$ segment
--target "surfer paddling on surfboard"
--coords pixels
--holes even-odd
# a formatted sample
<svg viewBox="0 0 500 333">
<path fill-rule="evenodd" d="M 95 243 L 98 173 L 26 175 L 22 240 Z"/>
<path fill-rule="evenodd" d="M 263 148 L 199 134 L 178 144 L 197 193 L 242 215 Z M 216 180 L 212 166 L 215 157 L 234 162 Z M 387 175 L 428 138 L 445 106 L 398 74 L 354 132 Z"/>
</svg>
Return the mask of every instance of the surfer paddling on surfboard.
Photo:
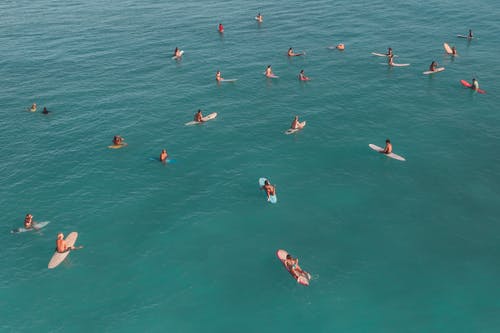
<svg viewBox="0 0 500 333">
<path fill-rule="evenodd" d="M 223 79 L 221 75 L 221 72 L 218 70 L 216 73 L 216 74 L 215 78 L 217 82 L 221 82 Z"/>
<path fill-rule="evenodd" d="M 293 48 L 290 47 L 287 53 L 288 56 L 291 57 L 296 56 L 300 56 L 304 54 L 302 53 L 294 53 Z"/>
<path fill-rule="evenodd" d="M 265 180 L 264 184 L 262 187 L 266 192 L 267 196 L 267 200 L 269 201 L 271 200 L 270 196 L 274 196 L 276 193 L 276 191 L 275 186 L 271 185 L 268 180 Z"/>
</svg>

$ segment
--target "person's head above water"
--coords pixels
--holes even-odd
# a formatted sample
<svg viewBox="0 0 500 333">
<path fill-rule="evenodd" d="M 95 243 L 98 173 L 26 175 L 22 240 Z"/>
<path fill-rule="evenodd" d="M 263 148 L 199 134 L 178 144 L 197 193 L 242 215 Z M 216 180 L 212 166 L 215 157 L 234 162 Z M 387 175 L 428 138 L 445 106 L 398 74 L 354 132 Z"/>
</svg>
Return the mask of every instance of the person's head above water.
<svg viewBox="0 0 500 333">
<path fill-rule="evenodd" d="M 267 185 L 269 185 L 269 181 L 267 180 L 265 180 L 264 184 Z"/>
<path fill-rule="evenodd" d="M 200 109 L 198 109 L 197 113 L 201 113 L 203 111 Z"/>
<path fill-rule="evenodd" d="M 287 254 L 286 259 L 292 259 L 291 255 L 289 254 Z"/>
<path fill-rule="evenodd" d="M 385 143 L 386 141 L 386 143 L 390 143 L 390 139 L 386 139 Z"/>
<path fill-rule="evenodd" d="M 63 233 L 58 233 L 57 238 L 58 239 L 63 239 L 64 237 Z"/>
</svg>

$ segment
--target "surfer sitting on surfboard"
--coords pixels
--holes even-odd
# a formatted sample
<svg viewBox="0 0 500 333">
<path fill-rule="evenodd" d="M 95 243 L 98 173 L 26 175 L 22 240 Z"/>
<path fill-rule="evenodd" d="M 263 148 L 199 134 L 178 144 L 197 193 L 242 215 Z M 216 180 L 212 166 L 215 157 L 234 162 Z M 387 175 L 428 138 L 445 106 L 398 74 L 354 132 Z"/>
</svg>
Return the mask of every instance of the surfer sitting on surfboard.
<svg viewBox="0 0 500 333">
<path fill-rule="evenodd" d="M 436 71 L 436 69 L 438 66 L 437 62 L 436 61 L 432 61 L 432 62 L 429 67 L 429 71 Z"/>
<path fill-rule="evenodd" d="M 220 23 L 219 22 L 218 29 L 219 33 L 223 33 L 224 32 L 224 28 L 222 24 Z"/>
<path fill-rule="evenodd" d="M 301 70 L 299 74 L 299 80 L 303 81 L 307 81 L 310 80 L 309 77 L 305 76 L 304 71 L 305 70 Z"/>
<path fill-rule="evenodd" d="M 68 247 L 65 240 L 64 241 L 64 237 L 63 233 L 59 233 L 57 236 L 56 245 L 56 252 L 61 253 L 67 252 L 67 251 L 75 249 L 75 247 L 74 246 L 70 246 Z"/>
<path fill-rule="evenodd" d="M 265 74 L 268 78 L 269 77 L 275 76 L 274 75 L 272 71 L 271 65 L 268 65 L 266 71 L 265 70 Z"/>
<path fill-rule="evenodd" d="M 182 56 L 181 51 L 177 48 L 179 47 L 176 47 L 173 54 L 173 57 L 178 58 L 180 58 Z"/>
<path fill-rule="evenodd" d="M 469 29 L 468 38 L 471 39 L 473 38 L 473 34 L 471 29 Z"/>
<path fill-rule="evenodd" d="M 216 77 L 215 77 L 217 82 L 219 82 L 223 80 L 222 75 L 221 77 L 221 73 L 218 69 L 216 73 Z"/>
<path fill-rule="evenodd" d="M 255 18 L 257 21 L 261 23 L 262 21 L 263 23 L 263 17 L 259 12 Z"/>
<path fill-rule="evenodd" d="M 388 154 L 392 153 L 392 145 L 389 139 L 386 139 L 386 143 L 385 147 L 383 151 L 380 151 L 380 153 Z"/>
<path fill-rule="evenodd" d="M 388 51 L 386 54 L 388 57 L 392 57 L 393 55 L 392 47 L 391 49 L 389 46 Z"/>
<path fill-rule="evenodd" d="M 200 108 L 194 116 L 194 121 L 199 122 L 203 122 L 203 117 L 201 109 Z"/>
<path fill-rule="evenodd" d="M 289 254 L 287 254 L 285 261 L 285 265 L 289 271 L 293 274 L 296 279 L 302 275 L 305 275 L 305 273 L 300 267 L 298 263 L 298 258 L 294 258 Z"/>
<path fill-rule="evenodd" d="M 270 196 L 272 196 L 276 194 L 275 186 L 271 185 L 268 180 L 265 180 L 265 182 L 263 186 L 262 187 L 266 192 L 267 196 L 267 200 L 270 201 Z"/>
<path fill-rule="evenodd" d="M 115 135 L 113 139 L 113 143 L 116 145 L 121 145 L 123 142 L 123 138 L 121 136 L 117 135 Z"/>
<path fill-rule="evenodd" d="M 160 158 L 159 158 L 161 162 L 166 162 L 166 160 L 168 156 L 166 149 L 163 149 L 160 155 Z"/>
<path fill-rule="evenodd" d="M 389 66 L 393 66 L 394 65 L 393 60 L 393 55 L 391 54 L 387 56 L 388 58 L 388 64 Z"/>
<path fill-rule="evenodd" d="M 472 89 L 477 91 L 479 89 L 479 85 L 478 81 L 474 78 L 472 80 L 471 90 Z"/>
<path fill-rule="evenodd" d="M 29 229 L 33 227 L 32 222 L 33 224 L 33 217 L 32 215 L 28 213 L 25 218 L 24 223 L 24 227 L 25 229 Z"/>
<path fill-rule="evenodd" d="M 294 118 L 294 119 L 291 124 L 291 129 L 300 129 L 304 127 L 300 124 L 297 114 Z"/>
</svg>

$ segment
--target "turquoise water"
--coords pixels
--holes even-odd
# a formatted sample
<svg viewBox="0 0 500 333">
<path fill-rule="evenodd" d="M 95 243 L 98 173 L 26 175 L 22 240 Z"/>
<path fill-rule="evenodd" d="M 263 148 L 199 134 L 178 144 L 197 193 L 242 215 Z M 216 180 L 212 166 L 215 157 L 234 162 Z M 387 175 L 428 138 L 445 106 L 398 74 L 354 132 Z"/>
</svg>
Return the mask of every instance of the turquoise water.
<svg viewBox="0 0 500 333">
<path fill-rule="evenodd" d="M 470 7 L 470 1 L 406 1 L 397 4 L 383 1 L 282 1 L 252 3 L 240 0 L 220 2 L 201 1 L 165 2 L 2 1 L 0 27 L 0 102 L 3 118 L 0 124 L 0 205 L 3 214 L 0 224 L 0 307 L 2 332 L 425 332 L 498 332 L 500 328 L 500 277 L 499 172 L 499 65 L 498 2 L 487 0 Z M 79 231 L 78 244 L 86 246 L 53 271 L 47 268 L 58 232 Z M 274 255 L 280 247 L 291 252 L 314 277 L 309 287 L 298 286 Z M 20 226 L 27 211 L 39 221 L 52 221 L 41 233 L 10 234 L 10 230 Z M 387 136 L 407 162 L 394 161 L 369 150 L 368 143 L 383 145 Z M 390 46 L 398 56 L 396 62 L 411 63 L 411 67 L 390 69 L 370 52 L 383 52 Z M 278 204 L 268 204 L 256 181 L 265 176 L 277 185 Z M 220 114 L 215 120 L 200 126 L 184 126 L 198 108 Z M 487 94 L 481 96 L 460 86 L 460 79 L 470 80 L 474 74 Z M 296 113 L 308 126 L 295 136 L 283 135 Z M 164 165 L 148 159 L 166 148 L 176 163 Z M 130 146 L 119 150 L 106 149 L 115 134 L 123 135 Z M 434 59 L 447 69 L 433 76 L 421 75 Z M 453 60 L 443 55 L 442 42 L 457 46 L 459 57 Z M 238 78 L 237 83 L 216 85 L 213 78 L 219 68 L 225 78 Z M 478 38 L 470 42 L 454 37 L 472 28 Z M 268 80 L 261 74 L 270 63 L 279 80 Z M 179 63 L 169 58 L 176 46 L 186 51 Z M 313 79 L 304 85 L 295 78 L 301 68 Z M 290 46 L 307 56 L 288 59 L 285 54 Z M 326 48 L 341 42 L 347 46 L 343 53 Z M 35 101 L 40 109 L 35 113 L 23 111 Z M 265 21 L 259 26 L 252 17 L 260 11 Z M 226 27 L 223 37 L 215 31 L 219 21 Z M 39 113 L 44 106 L 53 111 L 48 117 Z"/>
</svg>

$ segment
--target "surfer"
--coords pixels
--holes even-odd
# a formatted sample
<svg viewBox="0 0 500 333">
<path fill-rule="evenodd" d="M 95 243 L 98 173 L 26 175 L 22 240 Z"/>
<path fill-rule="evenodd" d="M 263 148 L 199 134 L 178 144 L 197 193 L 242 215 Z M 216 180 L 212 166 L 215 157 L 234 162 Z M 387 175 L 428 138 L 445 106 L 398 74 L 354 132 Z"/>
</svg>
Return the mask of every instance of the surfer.
<svg viewBox="0 0 500 333">
<path fill-rule="evenodd" d="M 199 122 L 203 122 L 202 116 L 203 117 L 201 109 L 200 109 L 196 112 L 198 113 L 195 113 L 194 117 L 194 121 Z"/>
<path fill-rule="evenodd" d="M 176 47 L 173 54 L 173 57 L 178 58 L 180 58 L 182 56 L 181 51 L 177 48 L 179 47 Z"/>
<path fill-rule="evenodd" d="M 33 216 L 31 214 L 27 214 L 24 221 L 24 227 L 25 229 L 29 229 L 33 227 Z"/>
<path fill-rule="evenodd" d="M 299 80 L 306 81 L 310 80 L 309 77 L 305 76 L 304 71 L 305 70 L 301 70 L 299 74 Z"/>
<path fill-rule="evenodd" d="M 48 114 L 50 111 L 47 110 L 45 106 L 42 112 L 42 114 Z"/>
<path fill-rule="evenodd" d="M 216 73 L 216 77 L 215 77 L 217 82 L 219 82 L 223 80 L 223 78 L 221 76 L 221 72 L 218 70 Z"/>
<path fill-rule="evenodd" d="M 473 38 L 473 34 L 471 29 L 469 29 L 468 36 L 469 39 L 472 39 Z"/>
<path fill-rule="evenodd" d="M 301 275 L 305 275 L 305 273 L 301 268 L 298 263 L 298 258 L 294 258 L 289 254 L 287 254 L 286 258 L 284 263 L 287 268 L 293 275 L 296 278 L 300 277 Z"/>
<path fill-rule="evenodd" d="M 380 153 L 388 154 L 392 153 L 392 145 L 389 139 L 386 139 L 386 144 L 384 150 L 380 151 Z"/>
<path fill-rule="evenodd" d="M 394 62 L 393 64 L 393 55 L 391 54 L 387 56 L 388 58 L 388 64 L 389 66 L 393 66 Z"/>
<path fill-rule="evenodd" d="M 345 45 L 341 43 L 342 44 L 338 44 L 336 47 L 338 50 L 343 51 L 345 49 Z"/>
<path fill-rule="evenodd" d="M 264 184 L 262 187 L 266 192 L 267 196 L 267 200 L 270 201 L 270 196 L 274 196 L 276 193 L 276 191 L 275 186 L 271 185 L 268 180 L 265 180 Z"/>
<path fill-rule="evenodd" d="M 65 240 L 64 241 L 64 237 L 63 233 L 59 233 L 57 236 L 56 245 L 56 252 L 61 253 L 67 252 L 67 251 L 75 249 L 75 247 L 74 246 L 70 246 L 68 247 Z"/>
<path fill-rule="evenodd" d="M 218 28 L 219 33 L 223 33 L 224 32 L 224 28 L 222 24 L 223 23 L 219 23 Z"/>
<path fill-rule="evenodd" d="M 479 85 L 478 81 L 474 78 L 472 80 L 471 90 L 472 89 L 477 91 L 479 89 Z"/>
<path fill-rule="evenodd" d="M 32 112 L 36 112 L 37 108 L 37 107 L 36 103 L 33 103 L 29 110 Z"/>
<path fill-rule="evenodd" d="M 259 12 L 255 18 L 259 23 L 262 23 L 263 21 L 263 17 Z"/>
<path fill-rule="evenodd" d="M 159 158 L 161 162 L 166 162 L 166 160 L 168 156 L 166 149 L 163 149 L 160 155 L 160 158 Z"/>
<path fill-rule="evenodd" d="M 456 56 L 457 55 L 457 51 L 455 46 L 454 45 L 451 49 L 452 51 L 451 55 Z"/>
<path fill-rule="evenodd" d="M 300 123 L 297 115 L 296 115 L 293 120 L 291 124 L 291 129 L 302 129 L 303 127 Z"/>
<path fill-rule="evenodd" d="M 271 65 L 268 65 L 266 71 L 265 70 L 265 74 L 268 78 L 269 77 L 275 76 L 274 75 L 272 71 Z"/>
<path fill-rule="evenodd" d="M 121 136 L 117 135 L 115 135 L 113 139 L 113 143 L 116 145 L 122 145 L 123 142 L 123 138 Z"/>
<path fill-rule="evenodd" d="M 303 54 L 301 53 L 294 53 L 293 48 L 290 47 L 287 53 L 288 56 L 290 57 L 295 56 L 299 56 Z"/>
<path fill-rule="evenodd" d="M 429 67 L 429 71 L 436 71 L 436 69 L 438 65 L 436 61 L 432 61 L 431 65 Z"/>
</svg>

